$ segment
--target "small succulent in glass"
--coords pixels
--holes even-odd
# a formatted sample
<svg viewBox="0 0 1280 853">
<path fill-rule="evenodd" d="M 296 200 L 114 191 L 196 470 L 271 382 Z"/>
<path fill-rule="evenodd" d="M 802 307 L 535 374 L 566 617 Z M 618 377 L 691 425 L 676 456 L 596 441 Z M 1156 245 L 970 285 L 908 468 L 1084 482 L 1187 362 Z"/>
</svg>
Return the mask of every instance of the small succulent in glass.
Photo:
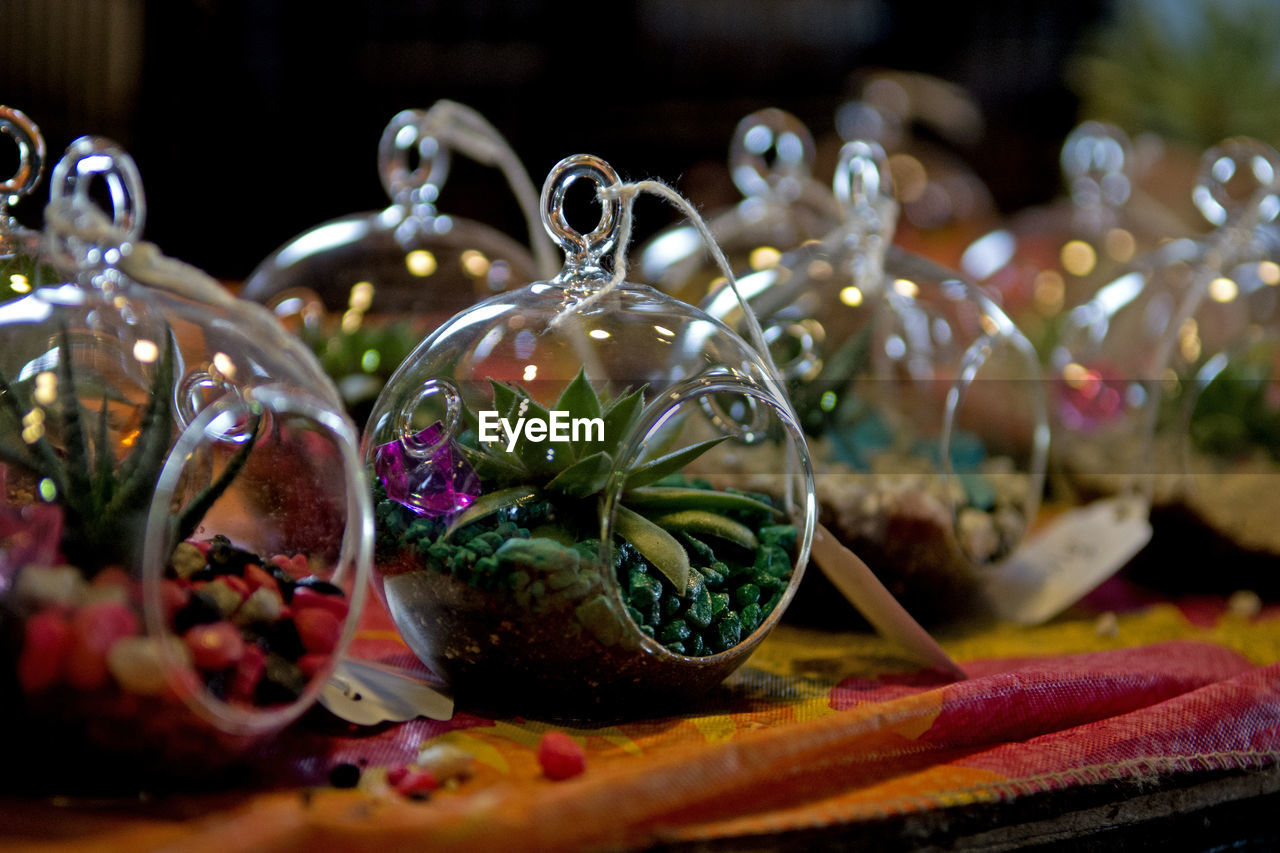
<svg viewBox="0 0 1280 853">
<path fill-rule="evenodd" d="M 567 425 L 600 422 L 596 438 L 567 442 L 559 452 L 550 455 L 542 444 L 504 432 L 497 441 L 483 447 L 477 439 L 482 427 L 472 411 L 467 413 L 468 428 L 455 446 L 461 459 L 490 490 L 468 500 L 465 507 L 434 522 L 435 544 L 447 547 L 464 529 L 473 536 L 480 529 L 497 527 L 499 518 L 535 522 L 529 536 L 548 539 L 567 547 L 599 537 L 596 506 L 614 468 L 619 439 L 635 430 L 645 403 L 643 387 L 613 399 L 600 400 L 583 370 L 569 383 L 550 410 L 536 402 L 522 387 L 491 380 L 496 410 L 510 425 L 519 419 L 551 421 L 554 410 Z M 737 557 L 758 554 L 762 540 L 756 531 L 764 529 L 765 544 L 794 539 L 795 528 L 783 524 L 787 516 L 767 496 L 711 489 L 706 482 L 690 482 L 679 472 L 729 436 L 719 436 L 676 449 L 659 448 L 625 474 L 615 522 L 616 535 L 647 567 L 657 571 L 646 588 L 657 582 L 667 595 L 681 600 L 690 590 L 691 571 L 700 573 L 693 586 L 694 600 L 683 605 L 710 609 L 712 590 L 702 583 L 718 547 Z M 676 651 L 700 655 L 712 653 L 723 641 L 684 633 L 672 621 L 629 605 L 632 619 L 655 636 L 665 631 Z M 404 456 L 397 443 L 380 446 L 373 458 L 385 493 L 404 481 Z M 768 597 L 738 617 L 752 629 L 777 603 Z M 410 519 L 403 510 L 384 503 L 379 505 L 379 515 L 393 527 Z M 783 578 L 754 578 L 773 590 Z M 403 498 L 394 501 L 411 512 L 422 511 Z M 439 423 L 428 426 L 426 440 L 439 434 Z M 691 554 L 702 568 L 692 569 Z"/>
<path fill-rule="evenodd" d="M 253 746 L 302 714 L 316 699 L 354 630 L 371 553 L 368 505 L 352 427 L 320 368 L 262 307 L 234 299 L 206 275 L 166 257 L 140 239 L 144 206 L 133 160 L 105 140 L 83 137 L 56 167 L 40 263 L 57 273 L 0 309 L 0 581 L 0 722 L 26 734 L 20 747 L 33 750 L 31 786 L 65 784 L 39 772 L 73 754 L 83 770 L 74 786 L 101 790 L 163 778 L 191 781 L 224 771 Z M 114 218 L 94 207 L 86 185 L 99 177 L 108 185 Z"/>
<path fill-rule="evenodd" d="M 416 349 L 380 395 L 365 432 L 365 457 L 374 478 L 377 535 L 375 579 L 406 642 L 430 667 L 448 678 L 463 703 L 574 717 L 622 716 L 687 700 L 717 684 L 761 642 L 793 595 L 805 562 L 815 513 L 803 434 L 760 354 L 718 320 L 645 286 L 610 278 L 599 264 L 615 237 L 617 203 L 602 202 L 602 224 L 587 236 L 563 223 L 563 189 L 575 179 L 588 178 L 604 189 L 618 182 L 608 165 L 586 155 L 561 162 L 543 189 L 544 223 L 567 250 L 566 269 L 554 279 L 484 301 L 446 323 Z M 767 457 L 774 487 L 750 492 L 737 488 Z"/>
<path fill-rule="evenodd" d="M 503 136 L 478 113 L 458 103 L 442 100 L 427 110 L 406 109 L 394 116 L 384 130 L 378 148 L 377 167 L 390 204 L 382 210 L 348 215 L 316 225 L 278 248 L 249 274 L 240 294 L 268 306 L 313 349 L 327 373 L 333 378 L 353 418 L 362 425 L 383 385 L 420 339 L 454 313 L 483 298 L 530 281 L 551 261 L 552 247 L 536 228 L 536 190 Z M 530 247 L 487 225 L 448 213 L 439 204 L 454 156 L 460 153 L 502 170 L 530 220 Z"/>
<path fill-rule="evenodd" d="M 41 500 L 58 507 L 63 517 L 62 554 L 90 579 L 109 565 L 140 565 L 142 554 L 141 536 L 172 436 L 175 381 L 175 351 L 172 336 L 166 333 L 163 354 L 158 358 L 145 406 L 123 459 L 117 462 L 109 433 L 112 414 L 112 390 L 101 388 L 101 407 L 93 414 L 81 402 L 87 382 L 78 382 L 69 330 L 63 326 L 58 338 L 56 370 L 37 375 L 34 389 L 29 395 L 0 372 L 0 460 L 34 475 Z M 217 477 L 176 513 L 169 550 L 192 535 L 208 511 L 243 468 L 258 439 L 257 416 L 246 438 Z M 49 441 L 50 430 L 60 436 L 60 448 Z"/>
</svg>

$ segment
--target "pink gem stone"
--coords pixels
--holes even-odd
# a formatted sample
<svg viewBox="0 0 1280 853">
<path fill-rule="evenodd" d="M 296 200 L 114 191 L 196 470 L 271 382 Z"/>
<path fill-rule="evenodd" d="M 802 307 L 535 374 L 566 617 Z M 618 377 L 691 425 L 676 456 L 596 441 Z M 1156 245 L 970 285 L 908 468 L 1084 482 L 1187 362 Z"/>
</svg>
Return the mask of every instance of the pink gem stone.
<svg viewBox="0 0 1280 853">
<path fill-rule="evenodd" d="M 441 441 L 443 434 L 441 425 L 437 422 L 406 440 L 400 439 L 377 446 L 374 459 L 375 470 L 389 497 L 419 515 L 434 517 L 456 513 L 470 506 L 481 493 L 481 483 L 473 468 L 455 447 L 451 439 Z M 415 456 L 406 445 L 426 448 L 438 443 L 438 447 L 427 456 Z"/>
<path fill-rule="evenodd" d="M 1057 385 L 1059 414 L 1064 424 L 1070 429 L 1088 432 L 1106 426 L 1111 426 L 1125 414 L 1125 396 L 1128 384 L 1119 371 L 1107 364 L 1096 364 L 1079 371 L 1077 375 L 1059 380 Z"/>
</svg>

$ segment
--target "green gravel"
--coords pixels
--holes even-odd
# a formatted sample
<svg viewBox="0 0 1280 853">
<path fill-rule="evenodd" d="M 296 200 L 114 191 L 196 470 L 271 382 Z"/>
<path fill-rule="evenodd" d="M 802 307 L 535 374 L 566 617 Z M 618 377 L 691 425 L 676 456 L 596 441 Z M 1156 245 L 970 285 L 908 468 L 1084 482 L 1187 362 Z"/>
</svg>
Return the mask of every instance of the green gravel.
<svg viewBox="0 0 1280 853">
<path fill-rule="evenodd" d="M 406 555 L 416 556 L 430 570 L 451 574 L 473 587 L 512 597 L 516 603 L 536 613 L 548 608 L 553 596 L 575 601 L 574 617 L 607 644 L 620 640 L 616 605 L 607 600 L 597 566 L 599 540 L 587 536 L 571 545 L 530 533 L 555 528 L 563 530 L 564 519 L 554 519 L 552 506 L 545 501 L 511 508 L 459 529 L 445 542 L 445 521 L 420 517 L 388 498 L 374 480 L 377 556 L 383 565 L 396 565 Z M 751 513 L 733 513 L 728 516 L 754 530 L 759 544 L 752 550 L 708 536 L 678 535 L 692 563 L 685 595 L 677 595 L 669 580 L 647 563 L 631 545 L 620 541 L 614 551 L 614 567 L 625 613 L 645 633 L 674 653 L 693 656 L 711 655 L 731 648 L 762 624 L 780 600 L 791 575 L 797 529 Z M 755 499 L 771 502 L 766 496 L 751 494 Z M 697 482 L 679 484 L 709 488 Z"/>
</svg>

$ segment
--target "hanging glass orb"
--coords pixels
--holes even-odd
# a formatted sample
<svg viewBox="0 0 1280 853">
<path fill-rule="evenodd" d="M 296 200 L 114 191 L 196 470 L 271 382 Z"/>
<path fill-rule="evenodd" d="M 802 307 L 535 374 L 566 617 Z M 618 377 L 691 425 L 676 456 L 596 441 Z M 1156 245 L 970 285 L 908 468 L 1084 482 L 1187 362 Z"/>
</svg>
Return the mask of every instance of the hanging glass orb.
<svg viewBox="0 0 1280 853">
<path fill-rule="evenodd" d="M 775 267 L 743 276 L 737 286 L 760 319 L 816 458 L 818 496 L 825 526 L 866 561 L 914 616 L 927 620 L 955 613 L 971 601 L 982 570 L 1012 553 L 1037 513 L 1047 449 L 1045 401 L 1034 350 L 997 305 L 961 275 L 891 245 L 896 214 L 884 152 L 876 143 L 852 142 L 843 146 L 834 188 L 845 209 L 845 222 L 826 237 L 784 254 Z M 733 291 L 722 286 L 703 303 L 708 313 L 740 328 L 744 319 Z"/>
<path fill-rule="evenodd" d="M 447 675 L 461 702 L 508 708 L 516 712 L 582 716 L 629 714 L 679 703 L 711 688 L 742 663 L 776 623 L 801 579 L 813 530 L 812 476 L 802 435 L 760 355 L 723 323 L 648 286 L 615 280 L 606 254 L 617 238 L 619 201 L 604 201 L 598 227 L 585 235 L 568 226 L 562 206 L 568 186 L 581 179 L 609 189 L 620 182 L 606 162 L 583 154 L 563 160 L 548 176 L 542 195 L 544 225 L 567 254 L 558 276 L 484 300 L 446 322 L 416 348 L 379 396 L 365 432 L 365 457 L 373 477 L 378 525 L 377 586 L 406 642 L 432 670 Z"/>
</svg>

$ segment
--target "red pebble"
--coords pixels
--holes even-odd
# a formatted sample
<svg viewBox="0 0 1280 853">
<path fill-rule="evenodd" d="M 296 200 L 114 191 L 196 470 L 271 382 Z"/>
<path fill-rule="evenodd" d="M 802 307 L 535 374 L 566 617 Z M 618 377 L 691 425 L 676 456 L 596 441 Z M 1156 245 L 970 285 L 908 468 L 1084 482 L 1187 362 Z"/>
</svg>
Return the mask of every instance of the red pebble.
<svg viewBox="0 0 1280 853">
<path fill-rule="evenodd" d="M 166 625 L 172 625 L 175 613 L 188 603 L 190 595 L 189 591 L 178 582 L 170 579 L 166 579 L 161 582 L 161 601 Z"/>
<path fill-rule="evenodd" d="M 581 746 L 566 734 L 556 731 L 548 731 L 542 737 L 536 754 L 544 774 L 551 780 L 564 780 L 580 774 L 585 770 L 586 764 L 585 754 Z"/>
<path fill-rule="evenodd" d="M 194 626 L 183 636 L 183 640 L 191 652 L 195 666 L 199 669 L 207 671 L 223 670 L 238 663 L 246 654 L 246 646 L 238 629 L 232 623 L 224 621 L 210 623 Z"/>
<path fill-rule="evenodd" d="M 406 796 L 417 793 L 435 790 L 439 787 L 438 781 L 429 770 L 418 770 L 405 768 L 404 774 L 400 776 L 399 781 L 392 783 L 399 793 Z"/>
<path fill-rule="evenodd" d="M 71 620 L 71 635 L 66 664 L 66 680 L 71 686 L 84 690 L 91 690 L 106 686 L 109 676 L 106 660 L 107 652 L 117 640 L 140 633 L 140 621 L 132 609 L 117 602 L 103 601 L 88 605 L 76 611 Z"/>
<path fill-rule="evenodd" d="M 246 644 L 243 655 L 236 665 L 236 670 L 230 686 L 231 697 L 248 700 L 252 699 L 266 668 L 266 655 L 256 644 Z"/>
<path fill-rule="evenodd" d="M 290 556 L 279 554 L 272 557 L 270 561 L 274 563 L 294 578 L 302 578 L 311 573 L 309 563 L 305 555 L 301 554 Z"/>
<path fill-rule="evenodd" d="M 394 786 L 399 784 L 402 779 L 408 774 L 409 768 L 404 765 L 398 765 L 387 768 L 387 779 L 389 783 Z"/>
<path fill-rule="evenodd" d="M 349 609 L 346 599 L 340 596 L 318 592 L 306 587 L 299 587 L 295 589 L 291 604 L 295 610 L 299 610 L 316 608 L 323 609 L 331 613 L 341 621 L 346 618 Z"/>
<path fill-rule="evenodd" d="M 97 587 L 118 586 L 129 590 L 133 584 L 129 574 L 120 566 L 108 566 L 97 572 L 92 581 L 92 586 Z"/>
<path fill-rule="evenodd" d="M 217 579 L 238 594 L 242 600 L 248 596 L 252 590 L 251 585 L 244 579 L 238 576 L 232 575 L 222 575 Z"/>
<path fill-rule="evenodd" d="M 61 681 L 64 675 L 71 637 L 70 625 L 64 616 L 53 610 L 46 610 L 35 614 L 26 621 L 22 648 L 17 665 L 17 673 L 20 687 L 26 694 L 33 694 L 49 688 Z"/>
<path fill-rule="evenodd" d="M 265 586 L 269 589 L 278 593 L 279 591 L 278 585 L 273 577 L 262 567 L 256 564 L 248 564 L 244 570 L 244 580 L 248 585 L 251 592 L 261 587 Z"/>
<path fill-rule="evenodd" d="M 327 653 L 308 653 L 303 655 L 297 660 L 296 664 L 302 672 L 308 678 L 312 678 L 327 665 L 332 656 Z"/>
<path fill-rule="evenodd" d="M 326 654 L 331 653 L 338 641 L 342 631 L 342 621 L 329 610 L 314 607 L 295 610 L 294 622 L 303 646 L 308 652 Z"/>
</svg>

